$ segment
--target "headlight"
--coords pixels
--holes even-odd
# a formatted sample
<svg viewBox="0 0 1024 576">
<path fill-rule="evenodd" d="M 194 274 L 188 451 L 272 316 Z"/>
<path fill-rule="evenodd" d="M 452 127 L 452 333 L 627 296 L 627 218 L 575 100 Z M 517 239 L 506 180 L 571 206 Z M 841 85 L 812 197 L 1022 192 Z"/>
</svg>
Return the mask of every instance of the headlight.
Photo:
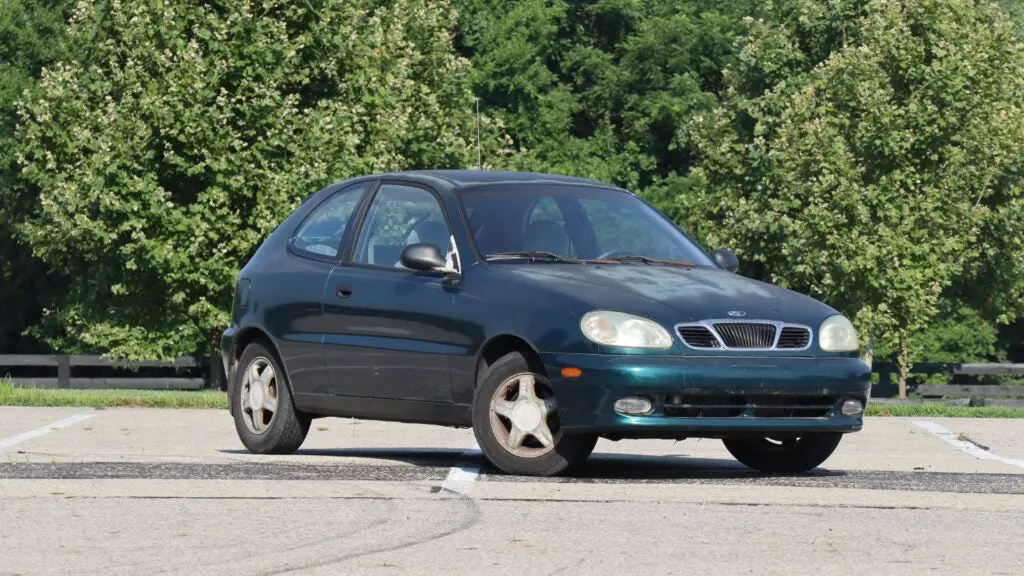
<svg viewBox="0 0 1024 576">
<path fill-rule="evenodd" d="M 592 342 L 608 346 L 623 347 L 665 349 L 672 347 L 673 341 L 667 330 L 660 325 L 645 318 L 625 313 L 608 311 L 593 311 L 585 315 L 580 322 L 581 331 Z"/>
<path fill-rule="evenodd" d="M 835 315 L 826 319 L 819 328 L 819 339 L 821 350 L 838 352 L 845 351 L 859 351 L 859 340 L 857 332 L 851 322 L 842 315 Z"/>
</svg>

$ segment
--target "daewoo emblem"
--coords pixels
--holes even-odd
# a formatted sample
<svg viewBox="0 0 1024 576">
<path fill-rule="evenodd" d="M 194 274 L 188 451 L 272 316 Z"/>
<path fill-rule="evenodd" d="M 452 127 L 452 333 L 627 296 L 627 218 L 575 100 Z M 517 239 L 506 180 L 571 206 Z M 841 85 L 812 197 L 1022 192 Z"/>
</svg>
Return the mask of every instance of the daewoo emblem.
<svg viewBox="0 0 1024 576">
<path fill-rule="evenodd" d="M 732 310 L 734 311 L 729 311 L 727 312 L 728 316 L 733 317 L 742 317 L 746 316 L 746 312 L 737 310 Z"/>
</svg>

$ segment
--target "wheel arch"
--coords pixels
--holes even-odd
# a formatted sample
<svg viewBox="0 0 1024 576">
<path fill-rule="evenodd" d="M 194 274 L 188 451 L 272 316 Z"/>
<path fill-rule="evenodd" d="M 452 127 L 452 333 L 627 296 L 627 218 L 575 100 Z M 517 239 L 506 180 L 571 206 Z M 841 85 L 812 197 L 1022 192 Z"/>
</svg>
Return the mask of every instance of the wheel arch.
<svg viewBox="0 0 1024 576">
<path fill-rule="evenodd" d="M 231 352 L 227 387 L 229 396 L 229 406 L 233 409 L 233 405 L 230 401 L 231 395 L 235 393 L 233 388 L 238 362 L 247 346 L 254 342 L 258 342 L 267 347 L 282 370 L 285 382 L 289 393 L 294 399 L 294 394 L 287 369 L 283 362 L 276 344 L 267 331 L 257 326 L 249 326 L 239 331 L 234 340 Z"/>
<path fill-rule="evenodd" d="M 511 333 L 502 333 L 490 337 L 481 347 L 477 355 L 477 368 L 475 376 L 474 387 L 478 386 L 483 375 L 492 364 L 502 357 L 512 352 L 518 352 L 522 354 L 531 370 L 546 377 L 547 373 L 539 352 L 531 342 L 519 335 Z"/>
</svg>

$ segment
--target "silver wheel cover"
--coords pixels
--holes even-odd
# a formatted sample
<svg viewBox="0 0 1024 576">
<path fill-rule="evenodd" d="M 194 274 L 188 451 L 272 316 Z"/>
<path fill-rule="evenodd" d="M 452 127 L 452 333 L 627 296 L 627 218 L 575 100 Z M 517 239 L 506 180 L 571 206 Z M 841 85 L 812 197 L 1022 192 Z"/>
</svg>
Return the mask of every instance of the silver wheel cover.
<svg viewBox="0 0 1024 576">
<path fill-rule="evenodd" d="M 278 379 L 272 364 L 266 357 L 257 357 L 246 367 L 239 390 L 241 411 L 241 416 L 249 431 L 257 435 L 265 433 L 270 427 L 277 415 L 278 409 L 279 390 Z"/>
</svg>

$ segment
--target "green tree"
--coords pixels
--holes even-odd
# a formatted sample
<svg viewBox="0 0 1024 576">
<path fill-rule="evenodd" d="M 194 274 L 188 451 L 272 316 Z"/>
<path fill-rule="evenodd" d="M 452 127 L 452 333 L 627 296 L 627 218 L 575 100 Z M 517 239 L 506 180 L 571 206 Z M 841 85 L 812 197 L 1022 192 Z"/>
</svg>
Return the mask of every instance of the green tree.
<svg viewBox="0 0 1024 576">
<path fill-rule="evenodd" d="M 1005 346 L 1000 342 L 998 326 L 988 320 L 977 310 L 948 298 L 942 305 L 942 310 L 928 325 L 909 335 L 909 358 L 910 363 L 929 362 L 961 363 L 968 362 L 1005 362 L 1007 358 Z M 875 351 L 875 358 L 891 361 L 897 358 L 899 351 L 889 343 L 881 341 Z M 919 375 L 913 379 L 920 383 L 947 384 L 954 380 L 953 376 L 947 374 Z M 982 378 L 982 381 L 994 383 L 1013 383 L 1015 379 L 997 376 Z"/>
<path fill-rule="evenodd" d="M 17 225 L 31 208 L 30 195 L 18 179 L 16 124 L 16 104 L 24 92 L 36 89 L 38 77 L 43 67 L 63 57 L 68 52 L 64 38 L 64 21 L 72 3 L 67 0 L 12 0 L 0 3 L 0 320 L 0 351 L 30 351 L 35 343 L 22 337 L 24 330 L 38 321 L 43 307 L 60 293 L 64 285 L 63 280 L 44 263 L 33 257 L 31 250 L 16 234 Z"/>
<path fill-rule="evenodd" d="M 463 167 L 474 157 L 473 98 L 467 88 L 468 64 L 450 46 L 455 13 L 444 1 L 404 0 L 382 3 L 367 0 L 253 1 L 220 3 L 138 0 L 119 2 L 79 2 L 67 31 L 70 44 L 86 48 L 44 72 L 39 93 L 29 95 L 20 109 L 19 150 L 25 180 L 40 189 L 33 214 L 21 228 L 36 255 L 73 279 L 67 300 L 46 318 L 44 334 L 63 349 L 92 349 L 130 357 L 161 357 L 204 352 L 212 330 L 225 325 L 235 273 L 264 236 L 308 195 L 329 182 L 368 172 L 423 167 Z"/>
<path fill-rule="evenodd" d="M 1024 38 L 1024 0 L 998 0 L 997 3 L 1010 17 L 1015 24 L 1019 38 Z"/>
<path fill-rule="evenodd" d="M 676 145 L 676 132 L 696 113 L 710 110 L 717 102 L 722 67 L 734 58 L 734 45 L 742 30 L 740 17 L 753 2 L 729 2 L 718 0 L 680 0 L 571 2 L 566 0 L 455 0 L 460 12 L 460 41 L 464 54 L 472 60 L 474 89 L 487 111 L 501 119 L 522 154 L 514 158 L 513 167 L 592 177 L 639 190 L 668 175 L 684 172 L 693 165 L 688 151 Z"/>
<path fill-rule="evenodd" d="M 1024 266 L 1024 155 L 1024 53 L 1007 18 L 992 4 L 970 0 L 779 0 L 767 5 L 764 19 L 749 19 L 749 36 L 736 64 L 727 70 L 723 105 L 713 114 L 698 116 L 689 133 L 702 158 L 679 199 L 681 212 L 712 244 L 736 246 L 755 274 L 822 298 L 850 314 L 866 338 L 884 338 L 898 351 L 903 396 L 911 352 L 909 337 L 937 317 L 944 294 L 952 287 L 983 283 L 1004 323 L 1021 313 Z"/>
</svg>

